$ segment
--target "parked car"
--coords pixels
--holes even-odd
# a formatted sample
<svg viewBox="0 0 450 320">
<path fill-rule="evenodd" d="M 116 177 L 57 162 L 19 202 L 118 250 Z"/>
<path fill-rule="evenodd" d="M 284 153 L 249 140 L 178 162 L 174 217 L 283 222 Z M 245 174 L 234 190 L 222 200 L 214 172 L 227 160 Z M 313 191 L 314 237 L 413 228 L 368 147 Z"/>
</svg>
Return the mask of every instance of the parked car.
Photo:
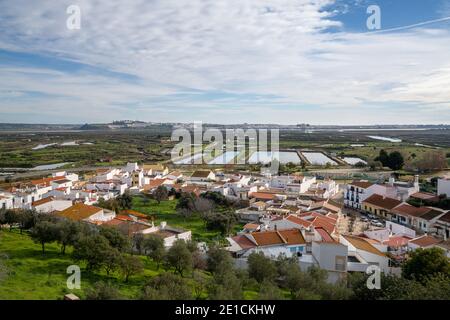
<svg viewBox="0 0 450 320">
<path fill-rule="evenodd" d="M 375 220 L 371 220 L 371 225 L 379 227 L 384 227 L 384 224 L 379 221 L 374 219 Z"/>
<path fill-rule="evenodd" d="M 369 221 L 366 217 L 362 217 L 361 220 L 363 222 L 368 222 Z"/>
</svg>

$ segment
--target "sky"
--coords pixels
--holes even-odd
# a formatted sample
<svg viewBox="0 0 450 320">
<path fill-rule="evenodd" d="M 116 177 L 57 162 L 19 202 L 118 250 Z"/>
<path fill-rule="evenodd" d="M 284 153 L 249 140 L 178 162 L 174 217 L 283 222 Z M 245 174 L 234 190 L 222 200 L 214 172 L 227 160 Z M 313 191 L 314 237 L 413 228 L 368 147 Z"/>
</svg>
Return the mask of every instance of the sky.
<svg viewBox="0 0 450 320">
<path fill-rule="evenodd" d="M 450 0 L 224 0 L 114 0 L 58 1 L 0 0 L 0 123 L 103 123 L 124 119 L 156 122 L 263 123 L 296 124 L 450 124 Z M 366 11 L 371 4 L 380 7 L 381 30 L 368 30 L 366 22 L 371 14 Z M 80 29 L 67 29 L 67 7 L 77 5 L 80 10 Z"/>
</svg>

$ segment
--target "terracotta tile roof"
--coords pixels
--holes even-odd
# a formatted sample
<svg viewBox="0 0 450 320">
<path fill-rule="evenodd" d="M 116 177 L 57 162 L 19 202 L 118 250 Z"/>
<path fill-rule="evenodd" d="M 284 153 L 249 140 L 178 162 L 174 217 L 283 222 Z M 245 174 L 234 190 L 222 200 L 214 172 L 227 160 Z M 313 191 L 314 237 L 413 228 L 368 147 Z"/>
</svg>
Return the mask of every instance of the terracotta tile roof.
<svg viewBox="0 0 450 320">
<path fill-rule="evenodd" d="M 103 209 L 98 207 L 87 205 L 80 203 L 78 203 L 58 213 L 59 216 L 67 218 L 73 220 L 78 221 L 86 219 L 95 214 L 103 210 Z"/>
<path fill-rule="evenodd" d="M 439 209 L 429 208 L 430 210 L 423 215 L 419 217 L 422 219 L 424 219 L 429 221 L 434 219 L 439 216 L 445 213 L 445 211 L 437 210 Z"/>
<path fill-rule="evenodd" d="M 164 183 L 166 179 L 155 179 L 151 181 L 150 182 L 150 183 L 143 186 L 144 191 L 152 190 L 153 189 L 158 187 Z"/>
<path fill-rule="evenodd" d="M 290 229 L 288 230 L 279 230 L 278 232 L 285 241 L 286 244 L 289 245 L 301 244 L 305 244 L 306 242 L 300 230 L 296 229 Z"/>
<path fill-rule="evenodd" d="M 284 240 L 280 236 L 277 231 L 265 231 L 263 232 L 257 232 L 251 233 L 251 234 L 255 240 L 259 247 L 260 246 L 265 246 L 279 244 L 284 244 Z"/>
<path fill-rule="evenodd" d="M 450 211 L 447 212 L 447 213 L 438 219 L 438 221 L 441 221 L 446 223 L 450 223 Z"/>
<path fill-rule="evenodd" d="M 406 246 L 411 239 L 412 238 L 410 238 L 403 236 L 393 236 L 389 238 L 389 240 L 384 241 L 383 244 L 388 246 L 394 248 L 405 246 Z"/>
<path fill-rule="evenodd" d="M 161 164 L 143 164 L 143 169 L 147 171 L 151 170 L 164 171 L 165 169 L 165 167 Z"/>
<path fill-rule="evenodd" d="M 313 221 L 312 220 L 312 225 L 316 228 L 322 228 L 326 230 L 327 232 L 331 234 L 334 233 L 335 229 L 335 224 L 330 223 L 327 221 L 322 218 L 324 217 L 317 217 L 319 216 L 315 217 Z"/>
<path fill-rule="evenodd" d="M 323 228 L 319 228 L 321 227 L 317 228 L 316 229 L 316 230 L 319 234 L 321 237 L 323 242 L 336 242 L 327 231 Z"/>
<path fill-rule="evenodd" d="M 31 180 L 31 183 L 36 186 L 38 185 L 47 186 L 47 187 L 51 185 L 51 182 L 59 180 L 65 180 L 65 177 L 61 177 L 55 177 L 43 178 L 35 180 Z"/>
<path fill-rule="evenodd" d="M 192 175 L 191 176 L 191 177 L 202 178 L 207 178 L 208 176 L 211 172 L 212 171 L 198 170 L 196 171 L 194 171 Z"/>
<path fill-rule="evenodd" d="M 271 193 L 261 192 L 254 192 L 249 196 L 252 198 L 260 199 L 265 200 L 272 200 L 276 199 L 276 198 L 275 194 Z"/>
<path fill-rule="evenodd" d="M 410 243 L 414 244 L 421 247 L 426 247 L 434 245 L 442 241 L 430 236 L 425 235 L 420 237 L 419 237 L 410 241 Z"/>
<path fill-rule="evenodd" d="M 41 205 L 47 203 L 51 202 L 55 199 L 52 197 L 48 197 L 46 198 L 32 202 L 32 205 L 33 207 Z"/>
<path fill-rule="evenodd" d="M 256 245 L 244 235 L 238 235 L 231 238 L 243 249 L 247 249 L 251 248 L 256 247 Z"/>
<path fill-rule="evenodd" d="M 436 195 L 431 193 L 423 192 L 418 192 L 413 194 L 409 197 L 425 200 L 430 200 L 432 201 L 437 200 L 440 198 Z"/>
<path fill-rule="evenodd" d="M 404 203 L 392 209 L 392 213 L 394 213 L 402 215 L 406 215 L 416 217 L 420 217 L 422 216 L 431 210 L 430 208 L 426 207 L 417 207 Z"/>
<path fill-rule="evenodd" d="M 304 244 L 305 241 L 299 229 L 291 229 L 288 230 L 256 232 L 251 233 L 251 235 L 255 240 L 259 247 L 260 246 L 281 245 L 285 244 L 289 245 L 298 244 Z"/>
<path fill-rule="evenodd" d="M 259 228 L 261 226 L 258 224 L 252 223 L 248 223 L 244 225 L 243 228 L 244 229 L 255 229 L 255 230 Z"/>
<path fill-rule="evenodd" d="M 402 202 L 396 199 L 391 198 L 382 196 L 378 194 L 374 194 L 370 196 L 370 197 L 363 201 L 363 204 L 366 203 L 388 210 L 390 210 L 402 203 Z"/>
<path fill-rule="evenodd" d="M 355 180 L 351 182 L 350 185 L 356 186 L 364 189 L 369 187 L 373 185 L 375 183 L 370 182 L 366 180 Z"/>
<path fill-rule="evenodd" d="M 294 223 L 307 228 L 311 225 L 311 222 L 310 222 L 299 217 L 295 215 L 290 215 L 285 219 L 288 220 Z"/>
<path fill-rule="evenodd" d="M 360 250 L 366 251 L 380 256 L 384 256 L 386 255 L 376 248 L 365 239 L 364 239 L 360 237 L 349 235 L 342 236 L 356 248 Z"/>
</svg>

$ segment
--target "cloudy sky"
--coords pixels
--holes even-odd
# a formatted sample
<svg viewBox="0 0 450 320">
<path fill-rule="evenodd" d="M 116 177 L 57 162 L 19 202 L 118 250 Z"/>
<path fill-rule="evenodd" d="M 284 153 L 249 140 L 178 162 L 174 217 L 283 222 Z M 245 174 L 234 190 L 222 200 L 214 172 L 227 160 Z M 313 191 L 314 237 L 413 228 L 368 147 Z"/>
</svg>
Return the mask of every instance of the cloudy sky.
<svg viewBox="0 0 450 320">
<path fill-rule="evenodd" d="M 134 0 L 122 1 L 114 0 L 58 1 L 0 0 L 0 122 L 33 123 L 65 123 L 106 122 L 122 119 L 170 122 L 258 123 L 373 124 L 450 123 L 450 17 L 450 1 L 402 0 Z M 367 29 L 367 6 L 377 4 L 381 10 L 381 30 L 376 32 Z M 69 30 L 65 24 L 69 16 L 66 11 L 70 5 L 78 5 L 81 11 L 81 29 Z"/>
</svg>

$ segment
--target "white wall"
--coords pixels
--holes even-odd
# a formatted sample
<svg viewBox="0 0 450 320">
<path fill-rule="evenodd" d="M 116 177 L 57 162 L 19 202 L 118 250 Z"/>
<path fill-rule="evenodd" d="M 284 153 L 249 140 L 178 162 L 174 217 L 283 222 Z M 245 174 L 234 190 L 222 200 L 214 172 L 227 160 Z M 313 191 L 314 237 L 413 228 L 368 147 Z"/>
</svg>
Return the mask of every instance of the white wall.
<svg viewBox="0 0 450 320">
<path fill-rule="evenodd" d="M 450 197 L 450 179 L 438 179 L 437 192 L 438 195 L 443 194 L 447 195 L 446 196 L 446 197 Z"/>
<path fill-rule="evenodd" d="M 412 238 L 415 238 L 416 236 L 416 231 L 407 227 L 390 221 L 386 221 L 386 229 L 391 230 L 392 234 L 397 235 L 403 235 L 408 236 Z"/>
<path fill-rule="evenodd" d="M 42 204 L 35 207 L 36 211 L 45 213 L 49 213 L 55 211 L 61 211 L 66 209 L 72 206 L 72 201 L 68 200 L 53 200 L 53 201 Z"/>
</svg>

